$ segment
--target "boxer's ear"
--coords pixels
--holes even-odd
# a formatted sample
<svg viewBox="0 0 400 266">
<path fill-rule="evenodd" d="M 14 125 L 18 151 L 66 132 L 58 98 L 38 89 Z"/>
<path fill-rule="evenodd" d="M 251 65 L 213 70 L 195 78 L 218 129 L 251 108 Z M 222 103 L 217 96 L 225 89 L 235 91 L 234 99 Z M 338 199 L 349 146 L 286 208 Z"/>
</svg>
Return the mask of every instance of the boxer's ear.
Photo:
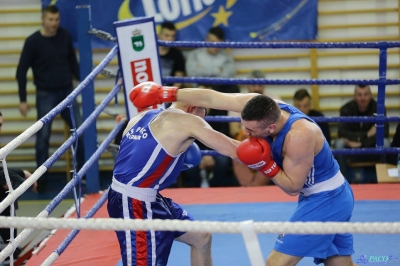
<svg viewBox="0 0 400 266">
<path fill-rule="evenodd" d="M 186 113 L 187 112 L 188 113 L 192 113 L 193 111 L 196 107 L 197 106 L 193 106 L 192 105 L 188 106 Z"/>
</svg>

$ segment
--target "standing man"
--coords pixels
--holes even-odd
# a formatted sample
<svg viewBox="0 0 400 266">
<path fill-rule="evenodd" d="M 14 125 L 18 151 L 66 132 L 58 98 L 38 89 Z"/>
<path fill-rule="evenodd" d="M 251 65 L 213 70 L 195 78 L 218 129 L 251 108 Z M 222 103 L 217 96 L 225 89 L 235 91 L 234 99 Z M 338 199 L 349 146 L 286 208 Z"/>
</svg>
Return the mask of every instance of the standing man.
<svg viewBox="0 0 400 266">
<path fill-rule="evenodd" d="M 136 219 L 164 219 L 193 220 L 192 216 L 170 199 L 162 196 L 159 192 L 175 182 L 181 171 L 199 165 L 201 158 L 200 148 L 192 142 L 196 139 L 226 156 L 236 159 L 236 146 L 238 142 L 212 129 L 204 119 L 206 112 L 205 108 L 176 102 L 167 110 L 162 109 L 152 110 L 140 113 L 131 119 L 124 132 L 113 174 L 113 179 L 108 199 L 108 213 L 111 218 Z M 197 265 L 208 266 L 212 265 L 211 250 L 211 234 L 202 232 L 152 231 L 116 231 L 120 246 L 123 265 L 167 265 L 169 254 L 174 240 L 188 244 L 191 248 L 191 265 Z M 170 103 L 176 100 L 175 95 L 164 95 Z M 144 86 L 153 86 L 152 81 L 140 84 Z M 136 95 L 130 94 L 131 100 Z"/>
<path fill-rule="evenodd" d="M 20 113 L 25 117 L 29 109 L 26 90 L 27 78 L 27 72 L 29 68 L 32 68 L 34 83 L 36 87 L 36 100 L 37 118 L 38 120 L 44 116 L 61 102 L 73 91 L 72 78 L 79 80 L 79 68 L 72 42 L 71 36 L 66 30 L 59 27 L 60 19 L 60 12 L 56 6 L 52 5 L 44 8 L 42 14 L 42 28 L 27 38 L 22 51 L 17 69 L 16 78 L 18 82 L 20 102 Z M 51 131 L 51 120 L 37 133 L 35 146 L 37 167 L 41 166 L 48 158 L 49 148 L 49 142 Z M 75 99 L 72 104 L 76 126 L 77 128 L 81 125 L 82 119 L 77 101 Z M 84 163 L 83 139 L 79 138 L 77 156 L 78 166 L 82 166 Z M 72 123 L 69 109 L 67 108 L 60 113 L 62 117 L 68 125 L 72 128 Z M 44 193 L 46 189 L 46 174 L 38 182 L 38 193 Z"/>
<path fill-rule="evenodd" d="M 210 90 L 166 88 L 156 84 L 149 89 L 139 85 L 134 88 L 134 95 L 131 99 L 135 106 L 141 108 L 154 105 L 164 101 L 163 95 L 176 94 L 177 101 L 192 104 L 196 103 L 207 108 L 211 108 L 241 112 L 242 123 L 245 128 L 245 134 L 251 137 L 238 145 L 237 152 L 238 158 L 246 165 L 261 172 L 270 179 L 288 195 L 295 196 L 299 195 L 298 206 L 290 218 L 290 222 L 301 221 L 324 221 L 346 222 L 350 221 L 354 205 L 354 197 L 350 186 L 343 176 L 328 144 L 321 130 L 315 122 L 294 107 L 278 100 L 274 100 L 267 96 L 256 94 L 228 94 L 220 93 Z M 323 263 L 327 266 L 354 266 L 351 257 L 354 253 L 353 244 L 352 234 L 309 235 L 294 235 L 281 235 L 277 238 L 274 248 L 267 260 L 267 266 L 290 266 L 295 265 L 304 257 L 313 257 L 316 264 Z"/>
<path fill-rule="evenodd" d="M 158 46 L 158 50 L 159 52 L 162 76 L 164 77 L 169 76 L 174 76 L 181 77 L 185 76 L 185 61 L 184 57 L 182 53 L 179 49 L 172 47 Z M 174 24 L 170 22 L 162 22 L 160 32 L 158 35 L 158 39 L 164 41 L 175 41 L 176 37 L 177 31 Z M 182 84 L 177 83 L 172 85 L 180 88 Z"/>
</svg>

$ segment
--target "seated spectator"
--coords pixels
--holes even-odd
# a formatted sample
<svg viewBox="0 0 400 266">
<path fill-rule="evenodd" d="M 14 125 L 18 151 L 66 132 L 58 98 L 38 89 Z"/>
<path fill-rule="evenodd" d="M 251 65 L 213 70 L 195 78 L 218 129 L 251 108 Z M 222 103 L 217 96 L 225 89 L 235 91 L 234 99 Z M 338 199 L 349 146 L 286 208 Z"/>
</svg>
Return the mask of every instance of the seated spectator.
<svg viewBox="0 0 400 266">
<path fill-rule="evenodd" d="M 353 148 L 357 148 L 376 147 L 376 128 L 375 123 L 369 122 L 356 122 L 344 123 L 338 123 L 338 138 L 335 142 L 334 149 Z M 354 91 L 354 99 L 340 108 L 340 116 L 374 116 L 377 111 L 377 103 L 372 97 L 371 88 L 367 85 L 356 85 Z M 359 180 L 349 171 L 348 164 L 350 162 L 376 162 L 380 160 L 380 155 L 367 154 L 365 155 L 337 155 L 336 158 L 339 164 L 342 173 L 350 183 L 365 183 L 365 180 Z M 385 139 L 384 142 L 384 147 L 390 147 L 390 142 L 388 138 L 389 134 L 389 125 L 385 123 L 384 132 Z"/>
<path fill-rule="evenodd" d="M 214 48 L 198 48 L 188 53 L 186 64 L 186 70 L 188 76 L 204 77 L 234 77 L 236 72 L 233 57 L 224 50 L 226 49 Z M 206 40 L 208 42 L 220 42 L 224 41 L 224 33 L 222 29 L 218 27 L 214 27 L 209 30 Z"/>
<path fill-rule="evenodd" d="M 14 190 L 28 178 L 31 176 L 31 173 L 26 170 L 10 168 L 8 168 L 8 173 L 12 187 Z M 6 180 L 6 176 L 2 164 L 0 164 L 0 202 L 4 200 L 8 195 L 9 188 Z M 2 244 L 8 244 L 10 239 L 10 228 L 0 228 L 0 238 L 5 242 Z M 0 215 L 1 216 L 11 216 L 11 206 L 8 206 Z M 22 250 L 20 247 L 17 247 L 13 254 L 14 258 L 18 257 Z M 2 129 L 3 121 L 2 113 L 0 111 L 0 134 Z M 36 181 L 32 187 L 32 191 L 36 192 L 37 184 Z M 18 208 L 18 202 L 16 199 L 14 203 L 15 210 L 19 209 Z M 14 237 L 16 237 L 17 230 L 14 228 Z"/>
<path fill-rule="evenodd" d="M 232 162 L 231 158 L 224 156 L 203 156 L 199 166 L 190 169 L 183 172 L 183 187 L 199 187 L 204 181 L 202 174 L 206 175 L 206 181 L 210 187 L 218 187 L 239 186 L 231 170 L 232 168 Z M 239 93 L 239 88 L 234 85 L 217 85 L 213 86 L 203 85 L 198 85 L 199 88 L 209 89 L 213 89 L 220 92 L 231 93 Z M 210 126 L 215 130 L 229 136 L 229 124 L 224 122 L 209 122 Z M 207 116 L 227 116 L 227 111 L 223 110 L 208 109 L 207 112 Z M 208 150 L 210 149 L 200 142 L 196 141 L 196 142 L 201 150 Z M 204 187 L 208 185 L 203 183 Z"/>
<path fill-rule="evenodd" d="M 158 50 L 159 52 L 162 77 L 170 76 L 174 76 L 181 77 L 185 76 L 185 61 L 184 57 L 182 53 L 179 49 L 172 47 L 158 46 Z M 174 24 L 170 22 L 162 22 L 160 31 L 158 35 L 158 39 L 164 41 L 175 41 L 176 37 L 177 31 Z M 178 87 L 182 87 L 182 83 L 177 83 L 173 84 L 164 84 Z"/>
<path fill-rule="evenodd" d="M 267 185 L 272 183 L 269 178 L 267 178 L 262 174 L 254 170 L 249 168 L 245 165 L 239 162 L 233 161 L 233 169 L 236 177 L 241 186 L 260 186 Z M 247 84 L 246 87 L 248 93 L 255 93 L 264 94 L 274 99 L 280 99 L 280 97 L 271 93 L 267 91 L 265 84 Z M 230 135 L 240 141 L 242 141 L 249 136 L 244 135 L 244 129 L 240 123 L 236 123 L 232 122 L 234 123 L 230 123 Z M 252 70 L 249 74 L 248 78 L 256 78 L 265 79 L 265 76 L 263 72 L 259 70 Z M 230 112 L 229 111 L 228 116 L 236 116 L 240 117 L 240 113 Z"/>
<path fill-rule="evenodd" d="M 247 84 L 246 86 L 248 94 L 249 93 L 255 93 L 264 94 L 274 99 L 281 99 L 279 96 L 272 93 L 267 90 L 265 84 Z M 249 72 L 248 78 L 253 79 L 265 79 L 266 77 L 264 73 L 260 70 L 258 69 L 256 69 Z"/>
<path fill-rule="evenodd" d="M 316 110 L 311 109 L 311 97 L 307 90 L 303 88 L 301 88 L 295 92 L 293 99 L 293 105 L 302 112 L 308 116 L 312 117 L 314 116 L 319 117 L 323 117 L 324 115 L 320 112 Z M 328 123 L 317 123 L 321 129 L 328 143 L 331 144 L 331 138 L 330 131 Z"/>
</svg>

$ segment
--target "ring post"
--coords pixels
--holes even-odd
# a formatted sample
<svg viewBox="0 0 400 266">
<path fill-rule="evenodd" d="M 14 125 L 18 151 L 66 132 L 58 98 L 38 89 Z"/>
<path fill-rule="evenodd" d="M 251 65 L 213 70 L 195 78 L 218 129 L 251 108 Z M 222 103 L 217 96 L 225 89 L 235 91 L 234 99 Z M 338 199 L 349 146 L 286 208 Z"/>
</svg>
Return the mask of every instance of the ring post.
<svg viewBox="0 0 400 266">
<path fill-rule="evenodd" d="M 380 47 L 379 60 L 379 82 L 378 86 L 377 109 L 377 118 L 385 118 L 385 95 L 386 85 L 387 63 L 387 43 L 382 43 Z M 376 143 L 378 148 L 384 146 L 384 122 L 378 120 L 376 123 Z M 382 162 L 385 158 L 385 155 L 383 153 L 381 157 Z"/>
<path fill-rule="evenodd" d="M 90 5 L 82 5 L 76 7 L 77 11 L 77 21 L 80 68 L 81 81 L 91 73 L 93 66 L 92 52 L 91 41 L 91 37 L 88 33 L 91 27 L 90 12 Z M 82 92 L 82 116 L 84 122 L 95 109 L 94 86 L 94 82 L 92 80 Z M 85 161 L 88 161 L 97 148 L 97 137 L 96 122 L 93 122 L 84 133 L 84 145 Z M 86 173 L 86 185 L 88 193 L 96 193 L 100 190 L 99 177 L 99 166 L 97 160 Z"/>
</svg>

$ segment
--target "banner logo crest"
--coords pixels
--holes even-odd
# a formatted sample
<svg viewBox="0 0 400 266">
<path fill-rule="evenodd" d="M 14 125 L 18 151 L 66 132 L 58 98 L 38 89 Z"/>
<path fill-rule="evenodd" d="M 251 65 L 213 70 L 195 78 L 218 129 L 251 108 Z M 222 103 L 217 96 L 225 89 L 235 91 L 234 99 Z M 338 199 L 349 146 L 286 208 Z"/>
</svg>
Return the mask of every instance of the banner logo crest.
<svg viewBox="0 0 400 266">
<path fill-rule="evenodd" d="M 132 33 L 133 36 L 131 37 L 132 45 L 133 49 L 138 52 L 142 51 L 144 48 L 145 47 L 144 38 L 142 34 L 141 30 L 137 29 L 135 29 Z"/>
</svg>

